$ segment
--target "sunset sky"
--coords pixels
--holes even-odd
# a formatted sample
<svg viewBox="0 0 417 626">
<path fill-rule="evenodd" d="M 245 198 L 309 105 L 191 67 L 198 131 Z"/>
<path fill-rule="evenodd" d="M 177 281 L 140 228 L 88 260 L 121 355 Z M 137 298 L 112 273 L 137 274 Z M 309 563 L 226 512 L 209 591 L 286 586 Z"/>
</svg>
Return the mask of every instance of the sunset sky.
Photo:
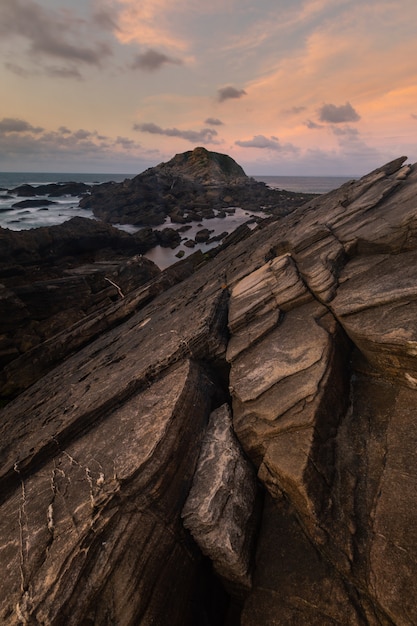
<svg viewBox="0 0 417 626">
<path fill-rule="evenodd" d="M 103 172 L 137 173 L 197 146 L 231 155 L 250 175 L 361 175 L 402 154 L 417 162 L 417 2 L 409 0 L 225 0 L 0 0 L 0 76 L 2 91 L 0 106 L 0 171 Z"/>
</svg>

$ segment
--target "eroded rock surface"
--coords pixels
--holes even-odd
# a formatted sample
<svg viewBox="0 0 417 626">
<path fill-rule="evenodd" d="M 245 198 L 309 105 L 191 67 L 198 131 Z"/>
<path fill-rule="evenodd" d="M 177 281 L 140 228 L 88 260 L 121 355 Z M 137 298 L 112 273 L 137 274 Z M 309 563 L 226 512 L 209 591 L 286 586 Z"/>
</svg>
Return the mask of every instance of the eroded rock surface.
<svg viewBox="0 0 417 626">
<path fill-rule="evenodd" d="M 190 492 L 182 512 L 185 527 L 189 529 L 200 548 L 211 560 L 217 573 L 225 580 L 226 584 L 232 583 L 236 587 L 251 587 L 251 562 L 256 522 L 256 504 L 257 486 L 253 467 L 244 456 L 233 430 L 230 409 L 226 403 L 211 414 L 202 445 L 197 467 Z"/>
<path fill-rule="evenodd" d="M 73 326 L 61 335 L 73 341 L 73 352 L 1 410 L 0 545 L 4 570 L 0 593 L 1 619 L 6 626 L 21 624 L 170 625 L 299 625 L 408 626 L 417 623 L 417 603 L 414 590 L 417 573 L 417 365 L 417 165 L 405 165 L 402 157 L 299 208 L 282 219 L 261 224 L 252 234 L 239 232 L 231 244 L 185 279 L 148 299 L 138 290 L 106 309 L 108 317 L 88 319 L 94 330 L 87 345 L 79 343 Z M 235 481 L 241 486 L 239 445 L 264 498 L 261 523 L 250 551 L 245 536 L 252 513 L 249 505 L 243 514 Z M 227 610 L 209 562 L 226 580 L 242 583 L 249 561 L 254 564 L 244 592 L 228 586 L 232 611 Z M 218 422 L 219 438 L 206 429 L 210 415 L 223 413 L 230 405 L 234 436 L 229 422 Z M 208 521 L 207 544 L 199 519 L 195 542 L 180 517 L 184 507 L 186 524 L 197 514 Z M 28 312 L 6 287 L 1 298 L 23 322 Z M 219 451 L 227 433 L 240 441 Z M 8 384 L 19 380 L 19 368 L 9 372 Z M 26 377 L 29 364 L 22 365 L 21 375 Z M 211 471 L 207 459 L 219 460 Z"/>
</svg>

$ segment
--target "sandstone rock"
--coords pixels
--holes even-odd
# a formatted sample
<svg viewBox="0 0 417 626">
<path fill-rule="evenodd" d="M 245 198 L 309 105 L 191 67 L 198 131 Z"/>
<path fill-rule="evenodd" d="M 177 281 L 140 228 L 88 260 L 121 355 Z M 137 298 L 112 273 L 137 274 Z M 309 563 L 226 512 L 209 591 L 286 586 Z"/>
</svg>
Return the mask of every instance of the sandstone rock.
<svg viewBox="0 0 417 626">
<path fill-rule="evenodd" d="M 387 624 L 387 622 L 367 621 L 365 611 L 361 610 L 360 603 L 352 602 L 349 590 L 349 586 L 332 568 L 308 540 L 302 531 L 290 506 L 283 500 L 276 501 L 267 496 L 264 512 L 257 557 L 257 565 L 253 590 L 245 604 L 240 623 L 244 626 L 257 626 L 270 624 L 285 625 L 331 626 L 337 625 L 361 626 L 365 624 Z"/>
<path fill-rule="evenodd" d="M 13 469 L 19 484 L 4 506 L 0 523 L 2 563 L 7 564 L 2 586 L 0 612 L 2 624 L 35 623 L 76 625 L 86 621 L 97 624 L 111 621 L 118 624 L 139 623 L 165 623 L 169 614 L 169 623 L 194 625 L 197 620 L 193 606 L 193 588 L 196 594 L 196 559 L 187 547 L 180 521 L 180 513 L 186 488 L 192 477 L 203 425 L 208 413 L 210 392 L 203 373 L 189 363 L 171 371 L 150 389 L 132 395 L 122 407 L 102 415 L 101 424 L 61 449 L 59 427 L 52 436 L 56 444 L 27 478 L 23 470 L 24 460 L 14 462 Z M 168 459 L 174 452 L 181 455 L 181 464 L 168 470 Z M 189 429 L 188 416 L 192 409 L 194 427 Z M 139 587 L 135 571 L 142 571 Z M 159 418 L 155 420 L 154 408 L 157 404 Z M 154 565 L 163 562 L 163 573 Z"/>
<path fill-rule="evenodd" d="M 229 405 L 224 405 L 211 414 L 209 424 L 206 431 L 191 489 L 182 512 L 185 527 L 189 529 L 203 553 L 210 557 L 216 571 L 228 584 L 232 583 L 234 587 L 249 587 L 251 582 L 251 564 L 256 518 L 255 506 L 257 486 L 253 468 L 245 458 L 233 431 Z"/>
</svg>

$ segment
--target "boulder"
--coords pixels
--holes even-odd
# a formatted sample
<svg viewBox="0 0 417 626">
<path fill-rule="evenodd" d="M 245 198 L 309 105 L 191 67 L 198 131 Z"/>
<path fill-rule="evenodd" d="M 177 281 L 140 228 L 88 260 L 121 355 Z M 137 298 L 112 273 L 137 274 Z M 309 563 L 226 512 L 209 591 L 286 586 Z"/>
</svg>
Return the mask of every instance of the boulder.
<svg viewBox="0 0 417 626">
<path fill-rule="evenodd" d="M 211 414 L 202 444 L 200 454 L 191 489 L 182 512 L 185 527 L 189 529 L 200 548 L 211 560 L 217 573 L 225 580 L 225 584 L 246 588 L 251 586 L 251 577 L 254 536 L 256 528 L 256 506 L 257 484 L 253 467 L 244 456 L 233 430 L 230 408 L 225 404 Z"/>
<path fill-rule="evenodd" d="M 203 243 L 208 241 L 210 237 L 210 236 L 213 231 L 206 228 L 196 231 L 195 238 L 196 243 Z"/>
</svg>

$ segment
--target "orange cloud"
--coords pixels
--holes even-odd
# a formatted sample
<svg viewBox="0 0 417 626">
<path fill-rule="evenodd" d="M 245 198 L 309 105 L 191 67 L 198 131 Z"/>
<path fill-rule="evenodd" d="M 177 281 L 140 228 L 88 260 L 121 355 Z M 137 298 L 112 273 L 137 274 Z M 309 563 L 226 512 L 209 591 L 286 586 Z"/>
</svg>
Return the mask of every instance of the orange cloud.
<svg viewBox="0 0 417 626">
<path fill-rule="evenodd" d="M 114 33 L 120 42 L 125 44 L 133 42 L 137 42 L 146 46 L 156 46 L 183 51 L 187 49 L 188 45 L 185 39 L 173 33 L 169 23 L 168 14 L 172 11 L 178 12 L 186 2 L 186 0 L 179 0 L 174 4 L 169 0 L 141 0 L 141 3 L 134 0 L 118 0 L 119 7 L 118 22 L 118 30 Z"/>
</svg>

